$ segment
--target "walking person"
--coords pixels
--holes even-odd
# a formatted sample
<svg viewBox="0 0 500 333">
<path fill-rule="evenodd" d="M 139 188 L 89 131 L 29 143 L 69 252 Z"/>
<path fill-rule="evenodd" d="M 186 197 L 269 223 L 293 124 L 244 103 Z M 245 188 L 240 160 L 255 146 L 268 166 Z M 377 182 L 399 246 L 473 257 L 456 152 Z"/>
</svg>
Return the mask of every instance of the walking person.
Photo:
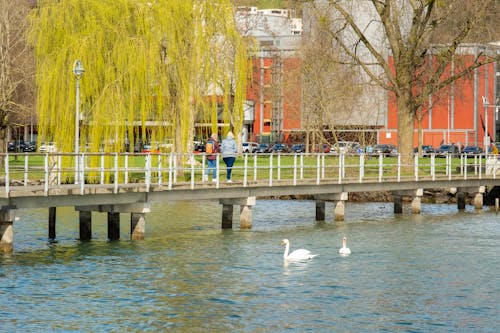
<svg viewBox="0 0 500 333">
<path fill-rule="evenodd" d="M 203 181 L 208 181 L 210 173 L 212 173 L 212 181 L 215 182 L 217 181 L 216 169 L 217 167 L 217 154 L 221 151 L 217 140 L 218 138 L 217 134 L 213 133 L 207 141 L 205 146 L 205 150 L 207 162 L 207 167 L 205 175 L 203 177 Z"/>
<path fill-rule="evenodd" d="M 231 177 L 232 169 L 233 165 L 235 161 L 237 150 L 237 145 L 232 132 L 228 132 L 226 138 L 222 141 L 221 145 L 221 149 L 223 160 L 226 165 L 227 171 L 227 182 L 231 183 L 232 181 Z"/>
</svg>

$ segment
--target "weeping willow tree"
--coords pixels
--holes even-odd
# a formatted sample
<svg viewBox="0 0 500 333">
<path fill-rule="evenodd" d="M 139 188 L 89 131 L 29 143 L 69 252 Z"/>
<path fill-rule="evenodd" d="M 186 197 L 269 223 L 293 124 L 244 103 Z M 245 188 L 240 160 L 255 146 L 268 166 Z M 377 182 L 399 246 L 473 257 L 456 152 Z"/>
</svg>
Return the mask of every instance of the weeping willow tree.
<svg viewBox="0 0 500 333">
<path fill-rule="evenodd" d="M 107 151 L 122 151 L 127 139 L 131 150 L 139 138 L 162 143 L 171 143 L 174 152 L 190 152 L 196 120 L 212 123 L 212 131 L 217 132 L 220 120 L 237 133 L 241 131 L 248 65 L 245 43 L 237 32 L 231 0 L 115 0 L 111 1 L 93 0 L 38 0 L 38 7 L 31 15 L 30 40 L 35 49 L 37 62 L 37 110 L 39 117 L 39 141 L 55 141 L 59 151 L 72 153 L 75 133 L 75 78 L 72 72 L 74 60 L 81 60 L 86 70 L 80 81 L 80 147 L 90 146 L 93 151 L 103 147 Z M 217 105 L 223 105 L 221 116 Z"/>
</svg>

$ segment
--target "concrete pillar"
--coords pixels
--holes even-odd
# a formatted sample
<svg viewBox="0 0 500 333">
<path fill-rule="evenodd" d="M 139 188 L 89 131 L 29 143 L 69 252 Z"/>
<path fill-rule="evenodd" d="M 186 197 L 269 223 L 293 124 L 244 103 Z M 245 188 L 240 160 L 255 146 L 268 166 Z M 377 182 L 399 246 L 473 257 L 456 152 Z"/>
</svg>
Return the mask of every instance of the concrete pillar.
<svg viewBox="0 0 500 333">
<path fill-rule="evenodd" d="M 483 201 L 485 190 L 485 186 L 480 186 L 478 190 L 479 191 L 475 193 L 474 199 L 474 203 L 475 209 L 479 210 L 483 208 Z"/>
<path fill-rule="evenodd" d="M 326 205 L 324 200 L 316 200 L 316 221 L 324 221 L 325 219 L 325 207 Z"/>
<path fill-rule="evenodd" d="M 145 213 L 131 213 L 131 239 L 134 240 L 143 240 L 145 237 Z"/>
<path fill-rule="evenodd" d="M 15 218 L 15 210 L 11 207 L 2 207 L 0 214 L 0 251 L 6 253 L 13 252 L 13 222 Z"/>
<path fill-rule="evenodd" d="M 402 195 L 394 195 L 393 193 L 394 209 L 394 214 L 402 214 L 403 212 L 403 199 Z"/>
<path fill-rule="evenodd" d="M 223 204 L 222 213 L 222 229 L 232 229 L 233 208 L 233 205 L 231 204 Z"/>
<path fill-rule="evenodd" d="M 256 197 L 250 197 L 246 198 L 242 198 L 238 200 L 240 205 L 240 229 L 251 229 L 252 227 L 252 208 L 256 203 Z"/>
<path fill-rule="evenodd" d="M 92 235 L 91 226 L 91 222 L 92 212 L 90 211 L 79 211 L 79 223 L 80 241 L 87 241 L 91 239 L 91 233 Z"/>
<path fill-rule="evenodd" d="M 421 199 L 423 195 L 423 189 L 416 189 L 414 193 L 411 205 L 412 213 L 415 214 L 420 214 L 421 210 Z"/>
<path fill-rule="evenodd" d="M 108 239 L 112 241 L 115 240 L 119 240 L 120 236 L 120 213 L 114 212 L 109 212 L 107 213 L 108 217 Z"/>
<path fill-rule="evenodd" d="M 466 202 L 465 197 L 465 193 L 461 191 L 460 191 L 456 193 L 457 201 L 458 210 L 465 210 Z"/>
<path fill-rule="evenodd" d="M 54 240 L 56 237 L 56 207 L 49 207 L 48 226 L 48 237 L 50 240 Z"/>
<path fill-rule="evenodd" d="M 411 204 L 412 213 L 415 214 L 420 214 L 421 210 L 421 198 L 420 196 L 416 196 L 414 197 L 413 198 Z"/>
<path fill-rule="evenodd" d="M 475 193 L 474 200 L 474 205 L 475 209 L 480 210 L 483 208 L 483 194 L 481 193 Z"/>
<path fill-rule="evenodd" d="M 251 229 L 252 227 L 252 209 L 251 211 L 252 206 L 246 205 L 241 205 L 240 208 L 240 229 Z"/>
<path fill-rule="evenodd" d="M 345 209 L 344 200 L 334 201 L 335 208 L 334 209 L 334 221 L 344 221 L 345 217 Z"/>
</svg>

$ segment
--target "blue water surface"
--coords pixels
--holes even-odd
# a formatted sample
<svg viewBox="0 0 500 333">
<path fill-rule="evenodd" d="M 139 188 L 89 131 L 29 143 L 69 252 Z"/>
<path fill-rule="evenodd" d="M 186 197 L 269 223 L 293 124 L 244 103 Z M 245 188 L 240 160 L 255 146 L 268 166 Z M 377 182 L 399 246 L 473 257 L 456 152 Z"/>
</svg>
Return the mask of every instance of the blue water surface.
<svg viewBox="0 0 500 333">
<path fill-rule="evenodd" d="M 222 207 L 216 202 L 180 202 L 153 206 L 151 213 L 147 214 L 146 240 L 130 241 L 129 215 L 121 213 L 121 241 L 107 242 L 106 215 L 95 213 L 93 217 L 93 239 L 89 242 L 78 242 L 78 218 L 72 208 L 57 209 L 57 242 L 49 243 L 47 239 L 47 210 L 18 210 L 19 221 L 14 222 L 15 248 L 13 254 L 0 254 L 0 332 L 498 332 L 500 325 L 500 270 L 499 266 L 500 216 L 487 208 L 479 212 L 468 206 L 466 212 L 458 212 L 455 205 L 423 205 L 421 215 L 402 214 L 395 217 L 390 203 L 347 203 L 345 222 L 333 222 L 333 204 L 327 203 L 327 222 L 315 221 L 315 203 L 311 201 L 258 200 L 253 210 L 253 229 L 240 231 L 236 207 L 233 230 L 221 230 Z M 290 239 L 291 249 L 306 248 L 321 255 L 309 261 L 284 263 L 280 241 L 283 237 Z M 343 258 L 337 253 L 345 235 L 352 255 Z"/>
</svg>

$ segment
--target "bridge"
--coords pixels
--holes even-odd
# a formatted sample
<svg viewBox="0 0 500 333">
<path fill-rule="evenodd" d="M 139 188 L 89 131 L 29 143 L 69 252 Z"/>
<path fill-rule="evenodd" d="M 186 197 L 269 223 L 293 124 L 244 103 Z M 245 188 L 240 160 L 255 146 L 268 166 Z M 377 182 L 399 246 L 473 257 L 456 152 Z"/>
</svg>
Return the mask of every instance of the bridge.
<svg viewBox="0 0 500 333">
<path fill-rule="evenodd" d="M 475 208 L 481 209 L 483 205 L 483 196 L 487 189 L 500 185 L 496 155 L 450 156 L 439 157 L 434 155 L 425 158 L 415 155 L 411 164 L 403 164 L 400 156 L 391 157 L 385 156 L 318 154 L 241 154 L 232 169 L 232 182 L 225 182 L 226 168 L 221 157 L 217 156 L 216 180 L 206 181 L 203 176 L 207 170 L 206 154 L 174 154 L 82 153 L 78 154 L 58 153 L 3 154 L 4 168 L 0 172 L 0 247 L 5 252 L 13 251 L 14 227 L 17 209 L 34 208 L 48 208 L 48 239 L 55 239 L 57 207 L 72 206 L 79 212 L 79 236 L 82 241 L 91 240 L 92 213 L 108 213 L 108 239 L 117 240 L 120 234 L 120 213 L 130 214 L 130 239 L 143 239 L 145 235 L 146 215 L 150 210 L 151 203 L 184 200 L 217 200 L 222 206 L 222 228 L 232 228 L 234 205 L 240 206 L 240 228 L 252 228 L 252 208 L 259 197 L 290 196 L 309 195 L 316 201 L 316 220 L 325 220 L 325 201 L 334 201 L 334 220 L 340 221 L 344 220 L 344 209 L 350 193 L 359 192 L 390 191 L 393 196 L 395 213 L 402 213 L 403 197 L 412 197 L 411 206 L 413 213 L 419 213 L 424 189 L 446 188 L 457 195 L 458 209 L 465 209 L 465 193 L 473 194 Z"/>
</svg>

